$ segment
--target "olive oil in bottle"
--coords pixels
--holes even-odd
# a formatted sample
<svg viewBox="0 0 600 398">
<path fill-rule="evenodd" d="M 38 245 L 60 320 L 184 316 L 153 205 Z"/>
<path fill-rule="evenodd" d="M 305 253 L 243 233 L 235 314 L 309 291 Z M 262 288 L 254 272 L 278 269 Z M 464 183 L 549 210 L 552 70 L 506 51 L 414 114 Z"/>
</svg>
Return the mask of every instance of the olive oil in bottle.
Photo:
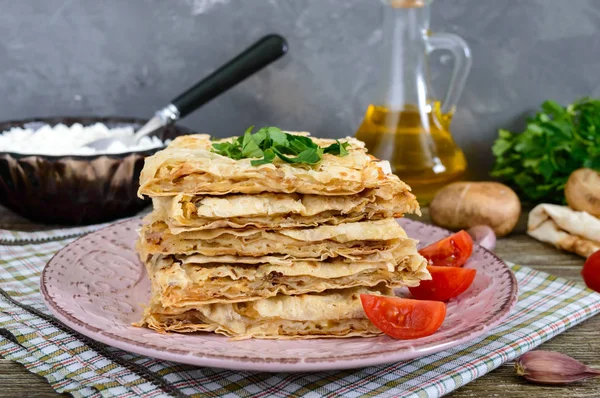
<svg viewBox="0 0 600 398">
<path fill-rule="evenodd" d="M 422 205 L 427 204 L 439 189 L 450 182 L 460 179 L 465 173 L 467 165 L 463 152 L 455 143 L 448 129 L 450 123 L 452 119 L 452 114 L 441 114 L 439 102 L 435 102 L 426 112 L 420 112 L 417 106 L 406 105 L 402 111 L 393 111 L 384 106 L 370 105 L 356 134 L 357 138 L 365 142 L 370 153 L 379 158 L 389 160 L 393 173 L 399 176 L 401 180 L 409 184 Z"/>
<path fill-rule="evenodd" d="M 456 35 L 431 33 L 429 26 L 431 1 L 413 0 L 385 0 L 383 25 L 382 59 L 378 64 L 378 89 L 376 98 L 372 98 L 361 124 L 356 133 L 357 138 L 365 142 L 370 153 L 379 158 L 389 161 L 393 172 L 410 185 L 420 203 L 425 206 L 440 188 L 448 183 L 461 178 L 468 167 L 464 154 L 454 141 L 449 129 L 453 113 L 471 66 L 470 52 L 466 42 Z M 438 49 L 450 50 L 454 59 L 454 68 L 447 92 L 442 103 L 431 95 L 428 72 L 428 54 Z"/>
</svg>

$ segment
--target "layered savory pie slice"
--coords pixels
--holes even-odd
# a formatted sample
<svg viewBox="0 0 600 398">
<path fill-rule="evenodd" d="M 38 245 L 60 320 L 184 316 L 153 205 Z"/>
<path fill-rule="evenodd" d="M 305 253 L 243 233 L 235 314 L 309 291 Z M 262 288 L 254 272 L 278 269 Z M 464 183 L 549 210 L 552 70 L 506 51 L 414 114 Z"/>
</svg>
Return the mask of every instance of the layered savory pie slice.
<svg viewBox="0 0 600 398">
<path fill-rule="evenodd" d="M 280 294 L 298 294 L 358 286 L 374 286 L 382 283 L 386 286 L 417 286 L 420 280 L 429 278 L 425 261 L 416 251 L 416 241 L 407 237 L 405 232 L 393 218 L 383 220 L 320 226 L 316 228 L 269 230 L 252 228 L 239 230 L 229 229 L 206 230 L 180 233 L 174 236 L 164 224 L 154 223 L 143 227 L 138 245 L 141 258 L 145 263 L 152 282 L 153 291 L 163 306 L 190 306 L 215 302 L 229 302 L 260 299 Z"/>
<path fill-rule="evenodd" d="M 398 258 L 392 261 L 346 261 L 334 259 L 328 261 L 300 260 L 291 260 L 273 256 L 257 257 L 239 257 L 227 256 L 220 259 L 218 257 L 161 255 L 150 256 L 145 263 L 152 285 L 152 290 L 156 301 L 166 308 L 193 308 L 199 304 L 250 301 L 274 296 L 278 294 L 293 295 L 360 286 L 370 287 L 380 285 L 389 287 L 402 286 L 417 286 L 420 280 L 430 279 L 425 260 L 415 251 L 411 252 L 407 250 L 397 254 Z"/>
<path fill-rule="evenodd" d="M 366 317 L 360 301 L 360 294 L 391 295 L 392 291 L 384 287 L 360 288 L 328 291 L 324 293 L 293 296 L 280 295 L 255 301 L 235 303 L 221 303 L 200 305 L 192 309 L 166 309 L 156 302 L 152 302 L 147 308 L 141 325 L 162 332 L 216 332 L 236 339 L 259 338 L 277 339 L 365 337 L 378 335 L 382 333 Z"/>
<path fill-rule="evenodd" d="M 407 213 L 419 213 L 419 206 L 409 187 L 391 172 L 389 165 L 368 154 L 363 143 L 353 138 L 338 140 L 311 138 L 300 133 L 287 134 L 274 126 L 253 133 L 250 127 L 243 136 L 214 141 L 207 135 L 179 136 L 165 149 L 147 158 L 140 177 L 139 195 L 152 197 L 154 211 L 145 218 L 136 247 L 151 282 L 151 298 L 140 325 L 161 332 L 214 332 L 237 339 L 254 338 L 281 339 L 335 338 L 378 335 L 382 332 L 367 318 L 361 304 L 360 294 L 393 295 L 393 287 L 412 287 L 431 277 L 427 269 L 427 261 L 418 253 L 415 240 L 410 239 L 395 219 Z"/>
<path fill-rule="evenodd" d="M 313 228 L 303 228 L 274 230 L 253 228 L 237 229 L 223 228 L 179 233 L 174 235 L 164 222 L 156 222 L 145 225 L 141 230 L 138 248 L 141 254 L 201 254 L 205 256 L 262 256 L 274 254 L 285 255 L 286 258 L 310 258 L 324 260 L 331 257 L 342 256 L 354 260 L 362 258 L 367 255 L 381 255 L 399 248 L 415 249 L 416 241 L 408 238 L 405 232 L 393 218 L 375 221 L 367 221 L 334 225 L 326 225 Z"/>
<path fill-rule="evenodd" d="M 404 214 L 419 213 L 419 207 L 415 197 L 397 177 L 391 174 L 384 177 L 386 183 L 379 187 L 366 189 L 356 195 L 330 196 L 296 194 L 266 193 L 251 195 L 235 194 L 215 196 L 179 194 L 175 196 L 154 197 L 153 202 L 155 211 L 151 214 L 151 220 L 165 220 L 173 233 L 195 230 L 222 228 L 242 228 L 250 226 L 261 228 L 290 228 L 315 226 L 325 224 L 334 224 L 399 217 Z"/>
<path fill-rule="evenodd" d="M 325 153 L 318 165 L 288 163 L 276 158 L 270 163 L 259 165 L 252 165 L 252 159 L 233 159 L 216 153 L 211 150 L 213 143 L 231 141 L 232 138 L 212 142 L 209 135 L 189 135 L 178 137 L 165 149 L 146 159 L 144 167 L 141 173 L 139 194 L 153 197 L 160 196 L 171 196 L 181 193 L 192 195 L 221 195 L 231 193 L 253 194 L 265 192 L 313 194 L 324 195 L 347 195 L 359 193 L 365 189 L 378 187 L 390 183 L 386 176 L 386 169 L 380 161 L 367 153 L 363 142 L 349 137 L 343 140 L 349 144 L 346 156 L 341 156 Z M 335 144 L 337 140 L 312 138 L 313 142 L 322 147 Z"/>
</svg>

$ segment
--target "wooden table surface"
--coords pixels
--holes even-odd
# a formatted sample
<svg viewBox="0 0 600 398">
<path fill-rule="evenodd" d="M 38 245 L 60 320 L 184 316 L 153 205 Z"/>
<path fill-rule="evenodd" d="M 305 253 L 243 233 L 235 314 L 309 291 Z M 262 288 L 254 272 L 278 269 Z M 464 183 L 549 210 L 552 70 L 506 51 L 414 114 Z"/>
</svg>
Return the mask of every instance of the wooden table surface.
<svg viewBox="0 0 600 398">
<path fill-rule="evenodd" d="M 452 398 L 481 397 L 524 397 L 531 398 L 542 397 L 546 398 L 563 397 L 575 398 L 582 397 L 600 397 L 600 378 L 564 387 L 548 387 L 529 384 L 515 375 L 514 363 L 507 363 L 483 377 L 476 380 L 450 394 Z M 496 252 L 503 259 L 576 281 L 581 281 L 580 270 L 583 264 L 583 258 L 556 250 L 525 235 L 526 215 L 524 213 L 516 230 L 508 237 L 498 240 Z M 600 369 L 600 317 L 594 317 L 567 331 L 542 345 L 541 349 L 556 351 L 569 355 L 589 365 Z M 0 397 L 53 397 L 58 396 L 43 378 L 30 373 L 21 365 L 4 359 L 0 359 Z M 429 217 L 425 208 L 421 221 L 428 221 Z"/>
</svg>

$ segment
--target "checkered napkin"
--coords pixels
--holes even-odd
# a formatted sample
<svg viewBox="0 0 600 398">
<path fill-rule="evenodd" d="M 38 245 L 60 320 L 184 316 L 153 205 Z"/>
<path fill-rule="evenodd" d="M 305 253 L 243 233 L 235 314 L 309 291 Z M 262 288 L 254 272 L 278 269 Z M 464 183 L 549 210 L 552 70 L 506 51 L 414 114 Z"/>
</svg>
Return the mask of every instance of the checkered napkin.
<svg viewBox="0 0 600 398">
<path fill-rule="evenodd" d="M 186 366 L 133 354 L 95 342 L 71 330 L 54 319 L 41 301 L 38 283 L 42 268 L 54 253 L 73 240 L 74 236 L 98 227 L 80 229 L 69 229 L 68 233 L 52 231 L 14 233 L 0 229 L 0 355 L 23 364 L 30 371 L 45 377 L 56 391 L 70 393 L 77 397 L 148 397 L 213 396 L 240 397 L 288 396 L 317 397 L 321 396 L 436 397 L 446 394 L 524 353 L 600 311 L 600 296 L 578 284 L 521 266 L 511 266 L 519 283 L 520 298 L 516 307 L 505 322 L 491 333 L 460 346 L 415 360 L 354 370 L 311 373 L 276 374 L 243 372 Z"/>
</svg>

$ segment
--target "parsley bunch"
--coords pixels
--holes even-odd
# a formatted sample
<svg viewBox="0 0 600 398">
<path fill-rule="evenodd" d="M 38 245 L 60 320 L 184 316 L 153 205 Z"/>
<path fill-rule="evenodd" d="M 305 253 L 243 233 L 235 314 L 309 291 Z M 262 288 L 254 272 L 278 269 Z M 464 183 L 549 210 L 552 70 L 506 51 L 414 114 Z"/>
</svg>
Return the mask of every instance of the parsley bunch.
<svg viewBox="0 0 600 398">
<path fill-rule="evenodd" d="M 340 143 L 339 141 L 324 148 L 319 146 L 308 137 L 285 133 L 276 127 L 263 127 L 253 134 L 254 125 L 246 130 L 244 135 L 239 137 L 231 142 L 212 143 L 212 151 L 216 153 L 236 160 L 248 158 L 259 158 L 250 162 L 254 166 L 272 163 L 276 156 L 285 162 L 299 164 L 314 164 L 320 161 L 324 153 L 340 156 L 345 156 L 349 153 L 346 148 L 350 146 L 349 142 Z"/>
<path fill-rule="evenodd" d="M 525 131 L 519 134 L 504 130 L 499 130 L 499 137 L 495 142 L 492 149 L 496 162 L 491 175 L 502 179 L 514 187 L 525 201 L 536 202 L 564 203 L 564 188 L 570 174 L 578 168 L 585 167 L 600 171 L 600 100 L 583 98 L 565 108 L 554 101 L 547 101 L 542 104 L 542 112 L 537 113 L 533 119 L 529 120 Z"/>
</svg>

